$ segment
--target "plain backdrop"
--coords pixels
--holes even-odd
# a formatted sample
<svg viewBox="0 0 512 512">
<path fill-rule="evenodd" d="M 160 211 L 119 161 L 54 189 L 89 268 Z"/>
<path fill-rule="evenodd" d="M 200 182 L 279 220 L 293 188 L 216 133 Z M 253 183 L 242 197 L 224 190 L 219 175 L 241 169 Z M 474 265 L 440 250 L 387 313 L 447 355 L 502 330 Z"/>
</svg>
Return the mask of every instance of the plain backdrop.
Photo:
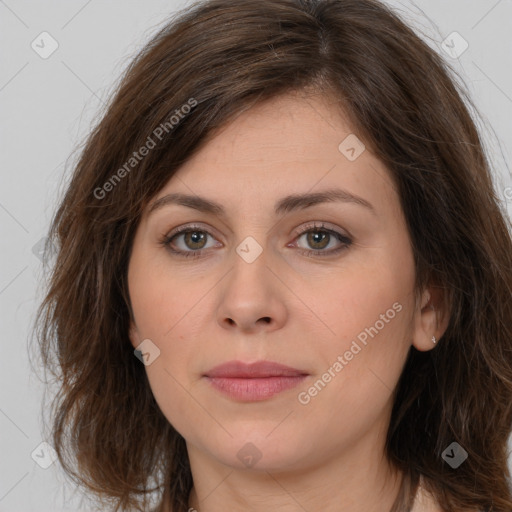
<svg viewBox="0 0 512 512">
<path fill-rule="evenodd" d="M 40 416 L 44 386 L 31 370 L 28 359 L 29 332 L 40 296 L 41 262 L 38 252 L 62 188 L 61 182 L 71 166 L 66 161 L 91 128 L 94 117 L 129 61 L 174 11 L 185 5 L 185 1 L 157 0 L 135 1 L 65 0 L 0 0 L 0 127 L 1 131 L 0 164 L 1 183 L 0 192 L 0 316 L 1 320 L 0 401 L 0 512 L 51 512 L 93 510 L 74 493 L 75 487 L 66 480 L 57 463 L 51 464 L 51 451 L 44 443 Z M 512 1 L 508 0 L 405 0 L 391 2 L 430 45 L 443 55 L 461 75 L 483 119 L 479 126 L 493 164 L 496 187 L 510 215 L 512 211 L 511 167 L 512 137 Z M 457 51 L 467 48 L 458 58 L 444 52 L 441 42 L 448 37 Z M 42 56 L 58 44 L 58 48 L 47 59 Z"/>
</svg>

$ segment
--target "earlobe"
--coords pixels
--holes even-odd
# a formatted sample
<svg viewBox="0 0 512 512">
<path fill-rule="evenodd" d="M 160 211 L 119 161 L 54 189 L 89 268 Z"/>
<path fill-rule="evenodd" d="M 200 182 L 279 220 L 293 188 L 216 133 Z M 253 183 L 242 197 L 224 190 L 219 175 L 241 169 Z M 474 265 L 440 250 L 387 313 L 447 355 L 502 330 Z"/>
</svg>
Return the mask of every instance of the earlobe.
<svg viewBox="0 0 512 512">
<path fill-rule="evenodd" d="M 129 335 L 130 341 L 133 347 L 136 348 L 140 343 L 137 329 L 133 321 L 130 324 Z"/>
<path fill-rule="evenodd" d="M 414 318 L 414 330 L 412 338 L 412 344 L 418 351 L 429 351 L 436 347 L 438 341 L 444 332 L 446 327 L 442 318 L 446 318 L 440 308 L 436 308 L 435 304 L 442 304 L 439 294 L 435 295 L 429 290 L 425 290 L 422 297 L 421 304 L 416 310 Z"/>
</svg>

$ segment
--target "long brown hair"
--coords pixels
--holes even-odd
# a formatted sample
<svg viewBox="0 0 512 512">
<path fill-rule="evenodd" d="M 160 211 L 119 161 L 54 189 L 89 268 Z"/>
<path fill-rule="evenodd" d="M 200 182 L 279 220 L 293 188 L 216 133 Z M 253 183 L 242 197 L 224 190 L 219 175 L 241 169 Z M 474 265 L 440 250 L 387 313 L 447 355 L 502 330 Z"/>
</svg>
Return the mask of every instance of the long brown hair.
<svg viewBox="0 0 512 512">
<path fill-rule="evenodd" d="M 512 244 L 509 224 L 492 185 L 489 162 L 467 105 L 478 111 L 443 59 L 424 42 L 389 8 L 375 0 L 212 0 L 191 5 L 171 19 L 130 64 L 103 117 L 90 134 L 53 219 L 47 238 L 58 250 L 36 323 L 43 363 L 60 385 L 52 409 L 53 444 L 64 467 L 72 478 L 122 511 L 129 507 L 147 510 L 146 498 L 163 489 L 173 512 L 187 511 L 192 480 L 185 442 L 164 417 L 153 397 L 142 363 L 134 356 L 127 332 L 132 314 L 127 288 L 127 268 L 134 234 L 144 208 L 180 167 L 223 125 L 254 104 L 288 92 L 309 89 L 336 98 L 358 136 L 388 168 L 397 185 L 415 257 L 417 293 L 432 282 L 443 288 L 450 311 L 450 324 L 435 350 L 424 352 L 411 349 L 397 388 L 386 445 L 387 456 L 406 476 L 393 510 L 409 510 L 420 476 L 446 512 L 475 508 L 496 512 L 511 512 L 512 500 L 507 462 L 507 441 L 512 425 Z M 442 459 L 442 452 L 455 441 L 469 454 L 467 460 L 455 470 Z"/>
</svg>

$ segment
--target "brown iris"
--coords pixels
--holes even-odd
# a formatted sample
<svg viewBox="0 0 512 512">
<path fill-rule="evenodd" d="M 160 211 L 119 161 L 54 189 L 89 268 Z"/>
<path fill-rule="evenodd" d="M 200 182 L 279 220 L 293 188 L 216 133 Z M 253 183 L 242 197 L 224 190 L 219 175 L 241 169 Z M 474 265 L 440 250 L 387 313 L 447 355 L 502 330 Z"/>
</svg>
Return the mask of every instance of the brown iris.
<svg viewBox="0 0 512 512">
<path fill-rule="evenodd" d="M 207 237 L 206 233 L 199 231 L 189 231 L 184 233 L 184 237 L 185 243 L 190 249 L 202 249 L 206 241 L 206 237 Z M 188 245 L 190 240 L 193 245 Z M 202 244 L 201 246 L 196 246 L 196 244 Z"/>
<path fill-rule="evenodd" d="M 308 244 L 311 244 L 312 247 L 316 249 L 322 249 L 328 245 L 329 240 L 330 236 L 328 233 L 321 231 L 310 231 L 307 235 Z M 316 247 L 313 245 L 319 243 L 323 244 L 319 247 Z"/>
</svg>

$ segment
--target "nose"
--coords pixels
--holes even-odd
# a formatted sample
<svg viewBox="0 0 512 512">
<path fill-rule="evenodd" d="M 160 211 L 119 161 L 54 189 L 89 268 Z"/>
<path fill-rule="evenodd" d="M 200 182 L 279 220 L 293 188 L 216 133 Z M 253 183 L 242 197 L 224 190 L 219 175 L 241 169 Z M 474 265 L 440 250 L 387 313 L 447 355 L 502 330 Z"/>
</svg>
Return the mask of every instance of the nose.
<svg viewBox="0 0 512 512">
<path fill-rule="evenodd" d="M 238 253 L 234 252 L 233 267 L 228 273 L 219 289 L 218 322 L 223 329 L 248 333 L 269 332 L 281 328 L 286 321 L 287 313 L 285 302 L 286 295 L 289 291 L 278 276 L 278 270 L 275 265 L 270 265 L 264 249 L 261 254 L 252 262 L 245 261 Z"/>
</svg>

